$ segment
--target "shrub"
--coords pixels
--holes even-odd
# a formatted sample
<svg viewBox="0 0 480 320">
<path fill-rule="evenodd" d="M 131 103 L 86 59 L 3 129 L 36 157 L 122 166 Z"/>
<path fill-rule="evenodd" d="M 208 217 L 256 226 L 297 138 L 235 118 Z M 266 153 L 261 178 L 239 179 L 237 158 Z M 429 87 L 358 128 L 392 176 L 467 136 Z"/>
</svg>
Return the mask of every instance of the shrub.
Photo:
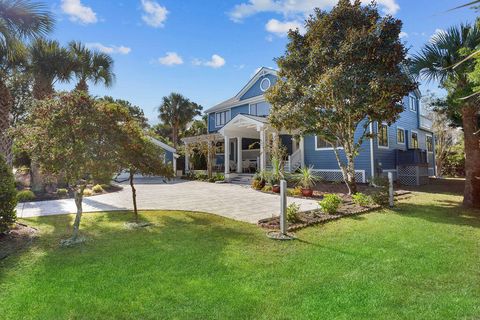
<svg viewBox="0 0 480 320">
<path fill-rule="evenodd" d="M 315 185 L 318 180 L 316 176 L 314 175 L 313 170 L 313 166 L 307 168 L 307 167 L 302 168 L 299 170 L 299 174 L 297 174 L 297 177 L 298 185 L 306 189 L 310 189 Z"/>
<path fill-rule="evenodd" d="M 352 196 L 353 201 L 356 205 L 363 206 L 367 206 L 371 205 L 373 201 L 371 197 L 362 193 L 359 192 L 353 195 Z"/>
<path fill-rule="evenodd" d="M 298 220 L 298 214 L 300 207 L 299 205 L 295 203 L 291 203 L 291 204 L 287 206 L 287 221 L 291 223 L 297 222 Z"/>
<path fill-rule="evenodd" d="M 336 213 L 339 207 L 342 202 L 342 200 L 338 195 L 334 194 L 325 194 L 323 199 L 319 202 L 319 204 L 323 212 L 327 214 L 331 214 Z"/>
<path fill-rule="evenodd" d="M 372 201 L 377 204 L 383 206 L 389 204 L 389 193 L 388 188 L 384 187 L 381 187 L 371 194 Z"/>
<path fill-rule="evenodd" d="M 302 195 L 301 187 L 298 187 L 298 186 L 294 188 L 288 188 L 287 191 L 287 195 L 290 196 L 298 196 Z"/>
<path fill-rule="evenodd" d="M 64 188 L 61 188 L 57 189 L 57 195 L 61 197 L 64 197 L 68 195 L 68 190 Z"/>
<path fill-rule="evenodd" d="M 265 185 L 261 190 L 265 192 L 271 192 L 272 190 L 272 186 L 270 185 Z"/>
<path fill-rule="evenodd" d="M 261 190 L 263 188 L 264 184 L 264 182 L 259 180 L 252 180 L 252 188 L 257 190 Z"/>
<path fill-rule="evenodd" d="M 375 176 L 370 182 L 371 185 L 377 187 L 383 187 L 388 188 L 389 182 L 387 177 L 381 176 Z"/>
<path fill-rule="evenodd" d="M 216 173 L 214 177 L 214 181 L 224 181 L 225 179 L 224 174 L 218 173 Z"/>
<path fill-rule="evenodd" d="M 93 192 L 97 193 L 101 193 L 105 190 L 103 188 L 100 184 L 96 184 L 98 185 L 93 186 L 92 191 L 93 189 Z"/>
<path fill-rule="evenodd" d="M 30 190 L 21 190 L 23 191 L 19 191 L 16 196 L 18 202 L 28 202 L 34 200 L 36 197 L 34 193 Z"/>
<path fill-rule="evenodd" d="M 206 181 L 208 180 L 208 175 L 204 173 L 196 173 L 195 176 L 195 180 Z"/>
<path fill-rule="evenodd" d="M 84 189 L 83 194 L 84 196 L 89 197 L 87 196 L 92 196 L 93 194 L 93 193 L 92 189 Z"/>
<path fill-rule="evenodd" d="M 15 210 L 17 203 L 15 183 L 14 177 L 11 169 L 6 163 L 2 155 L 0 155 L 0 233 L 7 231 L 10 226 L 15 222 L 16 218 L 16 210 Z"/>
<path fill-rule="evenodd" d="M 111 185 L 109 184 L 103 184 L 99 185 L 101 186 L 103 190 L 109 190 L 107 189 L 111 188 Z"/>
</svg>

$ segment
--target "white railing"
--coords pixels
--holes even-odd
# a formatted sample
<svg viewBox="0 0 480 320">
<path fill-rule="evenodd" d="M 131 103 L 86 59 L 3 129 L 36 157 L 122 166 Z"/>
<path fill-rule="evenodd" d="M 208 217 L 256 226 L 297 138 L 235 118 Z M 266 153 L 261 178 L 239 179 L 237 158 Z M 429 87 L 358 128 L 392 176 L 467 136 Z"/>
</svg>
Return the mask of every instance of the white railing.
<svg viewBox="0 0 480 320">
<path fill-rule="evenodd" d="M 287 172 L 293 172 L 297 170 L 301 165 L 301 151 L 302 150 L 298 149 L 288 157 L 288 160 L 285 168 Z M 288 166 L 288 170 L 287 168 Z"/>
</svg>

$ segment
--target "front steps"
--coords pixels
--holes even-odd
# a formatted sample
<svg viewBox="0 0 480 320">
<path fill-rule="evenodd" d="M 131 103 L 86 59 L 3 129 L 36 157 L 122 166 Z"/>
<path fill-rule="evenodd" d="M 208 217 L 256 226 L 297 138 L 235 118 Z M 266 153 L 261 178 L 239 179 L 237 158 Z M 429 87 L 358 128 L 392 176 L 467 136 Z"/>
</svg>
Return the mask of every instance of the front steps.
<svg viewBox="0 0 480 320">
<path fill-rule="evenodd" d="M 252 181 L 253 177 L 253 174 L 247 174 L 243 173 L 241 174 L 236 174 L 234 177 L 230 178 L 229 183 L 243 185 L 250 185 Z"/>
</svg>

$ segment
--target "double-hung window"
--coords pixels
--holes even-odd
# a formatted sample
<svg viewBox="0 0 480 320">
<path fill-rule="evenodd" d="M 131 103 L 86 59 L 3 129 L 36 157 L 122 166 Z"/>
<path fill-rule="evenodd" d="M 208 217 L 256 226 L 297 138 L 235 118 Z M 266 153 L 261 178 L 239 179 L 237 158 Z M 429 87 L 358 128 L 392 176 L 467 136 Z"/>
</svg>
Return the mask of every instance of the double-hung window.
<svg viewBox="0 0 480 320">
<path fill-rule="evenodd" d="M 414 96 L 410 95 L 409 98 L 409 107 L 411 111 L 416 112 L 417 112 L 418 103 L 418 99 Z"/>
<path fill-rule="evenodd" d="M 419 147 L 418 133 L 412 131 L 411 134 L 411 148 L 416 149 L 420 148 Z"/>
<path fill-rule="evenodd" d="M 315 149 L 318 150 L 326 150 L 333 149 L 333 148 L 332 144 L 317 136 L 315 136 Z M 342 148 L 338 142 L 336 144 L 336 148 Z"/>
<path fill-rule="evenodd" d="M 428 135 L 426 137 L 426 143 L 427 151 L 429 152 L 433 152 L 433 137 Z"/>
<path fill-rule="evenodd" d="M 388 125 L 385 123 L 381 123 L 383 124 L 379 124 L 378 129 L 378 146 L 382 148 L 387 148 L 389 147 L 389 143 L 388 134 L 389 134 L 388 129 Z"/>
<path fill-rule="evenodd" d="M 216 127 L 220 127 L 225 125 L 230 119 L 230 112 L 228 109 L 227 111 L 219 112 L 218 111 L 215 115 L 215 123 Z"/>
<path fill-rule="evenodd" d="M 397 128 L 397 144 L 405 144 L 405 130 L 402 128 Z"/>
</svg>

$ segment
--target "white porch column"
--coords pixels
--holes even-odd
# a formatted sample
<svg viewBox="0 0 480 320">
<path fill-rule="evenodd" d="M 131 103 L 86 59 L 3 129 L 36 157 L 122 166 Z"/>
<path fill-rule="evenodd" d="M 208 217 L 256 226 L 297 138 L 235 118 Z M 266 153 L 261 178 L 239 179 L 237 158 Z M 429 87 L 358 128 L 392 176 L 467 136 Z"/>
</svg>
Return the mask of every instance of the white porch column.
<svg viewBox="0 0 480 320">
<path fill-rule="evenodd" d="M 173 157 L 172 162 L 174 175 L 176 178 L 177 174 L 177 159 L 174 154 Z"/>
<path fill-rule="evenodd" d="M 185 144 L 185 173 L 189 172 L 190 168 L 189 170 L 189 157 L 188 146 L 186 142 Z"/>
<path fill-rule="evenodd" d="M 264 128 L 261 128 L 260 131 L 260 171 L 264 171 L 266 168 L 266 150 L 265 146 L 266 142 L 266 132 Z"/>
<path fill-rule="evenodd" d="M 243 159 L 242 150 L 242 137 L 237 137 L 237 173 L 242 173 L 243 171 L 243 167 L 242 163 Z"/>
<path fill-rule="evenodd" d="M 305 162 L 304 149 L 305 151 L 304 142 L 304 138 L 303 135 L 300 139 L 299 148 L 300 148 L 301 160 L 301 167 L 304 168 L 305 166 Z"/>
<path fill-rule="evenodd" d="M 227 179 L 230 173 L 229 160 L 230 162 L 230 137 L 226 135 L 224 137 L 224 174 L 226 179 Z"/>
</svg>

